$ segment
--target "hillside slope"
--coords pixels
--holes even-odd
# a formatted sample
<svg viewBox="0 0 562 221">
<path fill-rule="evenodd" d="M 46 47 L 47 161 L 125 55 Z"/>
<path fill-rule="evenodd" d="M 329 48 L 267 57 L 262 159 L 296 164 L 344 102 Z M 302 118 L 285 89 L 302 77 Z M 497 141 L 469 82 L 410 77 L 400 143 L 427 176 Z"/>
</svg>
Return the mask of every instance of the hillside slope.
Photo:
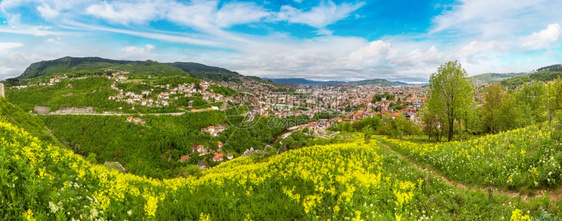
<svg viewBox="0 0 562 221">
<path fill-rule="evenodd" d="M 401 85 L 400 83 L 392 82 L 385 79 L 372 79 L 370 80 L 366 80 L 355 82 L 354 83 L 358 85 L 377 85 L 385 87 L 388 86 L 396 86 Z"/>
<path fill-rule="evenodd" d="M 528 74 L 524 72 L 520 72 L 522 73 L 488 73 L 472 76 L 468 78 L 474 81 L 476 85 L 480 85 L 494 82 L 513 77 Z"/>
<path fill-rule="evenodd" d="M 43 121 L 37 117 L 29 115 L 24 111 L 15 105 L 11 103 L 0 97 L 0 116 L 4 118 L 5 121 L 18 126 L 27 131 L 27 132 L 43 141 L 50 143 L 55 143 L 56 141 L 54 137 L 46 130 L 46 127 Z"/>
<path fill-rule="evenodd" d="M 334 84 L 345 83 L 342 81 L 317 81 L 309 80 L 302 78 L 274 78 L 272 79 L 268 78 L 264 78 L 264 80 L 269 80 L 275 83 L 283 84 L 300 85 L 319 85 L 330 84 Z"/>
<path fill-rule="evenodd" d="M 93 74 L 98 74 L 105 73 L 107 69 L 117 70 L 130 71 L 136 74 L 158 76 L 174 76 L 179 75 L 184 76 L 188 76 L 188 74 L 182 70 L 176 67 L 148 60 L 146 61 L 133 61 L 113 60 L 96 57 L 85 57 L 81 58 L 71 57 L 65 57 L 48 61 L 43 61 L 31 64 L 24 72 L 21 76 L 16 78 L 20 80 L 36 78 L 47 78 L 56 75 L 66 74 L 70 75 Z"/>
<path fill-rule="evenodd" d="M 395 155 L 378 146 L 377 141 L 366 144 L 361 141 L 351 143 L 308 147 L 268 158 L 252 157 L 239 158 L 203 172 L 199 177 L 156 180 L 122 173 L 92 164 L 68 150 L 42 142 L 16 125 L 8 123 L 3 115 L 0 119 L 0 139 L 3 147 L 0 151 L 0 200 L 3 204 L 0 213 L 9 218 L 23 217 L 28 219 L 47 220 L 91 219 L 134 220 L 152 219 L 167 220 L 246 220 L 315 220 L 320 219 L 353 220 L 432 219 L 489 219 L 496 220 L 502 217 L 520 216 L 521 210 L 532 209 L 534 214 L 537 208 L 524 202 L 513 203 L 516 199 L 482 193 L 456 189 L 410 166 Z"/>
<path fill-rule="evenodd" d="M 535 81 L 539 81 L 546 82 L 555 80 L 562 77 L 562 65 L 553 65 L 539 68 L 534 72 L 528 74 L 516 76 L 509 78 L 501 80 L 501 85 L 504 86 L 515 87 L 530 82 Z"/>
</svg>

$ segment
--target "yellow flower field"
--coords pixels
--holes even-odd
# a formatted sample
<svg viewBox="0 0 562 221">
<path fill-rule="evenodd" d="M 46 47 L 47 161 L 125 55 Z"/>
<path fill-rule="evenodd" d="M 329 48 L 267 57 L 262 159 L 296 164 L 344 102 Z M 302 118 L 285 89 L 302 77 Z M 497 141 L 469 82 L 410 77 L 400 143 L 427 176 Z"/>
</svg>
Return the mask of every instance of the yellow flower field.
<svg viewBox="0 0 562 221">
<path fill-rule="evenodd" d="M 401 220 L 462 217 L 470 219 L 485 216 L 509 216 L 516 207 L 497 205 L 493 210 L 482 204 L 482 214 L 473 214 L 468 208 L 482 196 L 478 193 L 466 193 L 447 186 L 442 182 L 429 177 L 387 152 L 376 142 L 366 144 L 361 141 L 350 143 L 309 147 L 288 152 L 268 158 L 241 157 L 204 172 L 200 178 L 193 177 L 159 180 L 122 173 L 97 165 L 93 165 L 71 151 L 54 145 L 43 143 L 20 128 L 0 118 L 0 201 L 3 205 L 0 214 L 9 217 L 20 217 L 27 220 L 73 219 L 78 220 L 138 220 L 147 219 L 168 220 L 172 219 L 203 220 L 292 220 L 296 219 L 319 220 Z M 508 199 L 500 196 L 494 198 L 498 203 Z M 466 210 L 451 212 L 450 207 L 461 208 Z M 465 198 L 462 202 L 450 201 L 458 197 Z"/>
</svg>

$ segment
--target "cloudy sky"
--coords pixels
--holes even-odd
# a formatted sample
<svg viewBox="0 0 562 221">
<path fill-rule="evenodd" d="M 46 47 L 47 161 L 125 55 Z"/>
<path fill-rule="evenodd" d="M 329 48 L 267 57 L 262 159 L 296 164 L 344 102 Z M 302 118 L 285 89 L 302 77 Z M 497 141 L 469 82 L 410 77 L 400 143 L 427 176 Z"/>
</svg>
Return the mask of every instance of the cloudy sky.
<svg viewBox="0 0 562 221">
<path fill-rule="evenodd" d="M 316 80 L 356 80 L 378 78 L 411 82 L 425 82 L 438 66 L 450 60 L 459 60 L 470 75 L 492 72 L 515 72 L 530 71 L 546 65 L 562 63 L 562 50 L 560 46 L 562 31 L 562 0 L 464 0 L 456 1 L 434 0 L 372 0 L 368 1 L 350 0 L 265 0 L 261 1 L 149 0 L 112 1 L 106 0 L 0 0 L 0 80 L 20 75 L 30 63 L 68 56 L 96 56 L 113 59 L 144 60 L 150 59 L 162 62 L 189 61 L 227 68 L 243 74 L 270 78 L 301 77 Z"/>
</svg>

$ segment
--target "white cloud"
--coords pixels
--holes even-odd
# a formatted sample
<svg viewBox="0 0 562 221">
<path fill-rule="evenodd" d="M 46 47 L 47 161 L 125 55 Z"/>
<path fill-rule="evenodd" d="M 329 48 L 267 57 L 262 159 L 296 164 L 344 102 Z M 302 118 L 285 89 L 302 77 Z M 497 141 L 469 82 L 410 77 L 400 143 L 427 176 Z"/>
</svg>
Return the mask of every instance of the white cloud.
<svg viewBox="0 0 562 221">
<path fill-rule="evenodd" d="M 331 24 L 347 17 L 353 12 L 362 7 L 366 3 L 362 2 L 354 4 L 344 3 L 337 5 L 331 1 L 326 2 L 321 2 L 319 6 L 314 7 L 308 11 L 297 9 L 288 5 L 282 6 L 280 11 L 273 20 L 282 21 L 286 21 L 290 23 L 304 24 L 313 27 L 317 28 L 322 29 Z"/>
<path fill-rule="evenodd" d="M 137 56 L 142 59 L 149 58 L 153 50 L 157 48 L 155 46 L 150 44 L 146 44 L 145 46 L 141 48 L 134 46 L 128 46 L 123 49 L 123 51 L 129 54 Z"/>
<path fill-rule="evenodd" d="M 5 51 L 10 49 L 15 48 L 23 47 L 24 45 L 24 44 L 17 42 L 0 42 L 0 51 Z"/>
<path fill-rule="evenodd" d="M 509 51 L 509 50 L 506 46 L 502 46 L 499 42 L 494 40 L 490 41 L 483 42 L 474 40 L 469 43 L 461 48 L 458 52 L 453 55 L 456 59 L 460 59 L 475 65 L 481 64 L 481 62 L 488 60 L 498 55 L 498 54 L 502 54 Z"/>
<path fill-rule="evenodd" d="M 68 33 L 60 31 L 51 31 L 51 27 L 47 26 L 33 26 L 23 25 L 21 26 L 14 26 L 0 27 L 0 33 L 5 33 L 20 34 L 38 36 L 63 35 L 68 35 Z"/>
<path fill-rule="evenodd" d="M 64 28 L 75 30 L 83 30 L 98 31 L 118 33 L 150 39 L 178 43 L 217 47 L 222 45 L 218 43 L 205 38 L 209 36 L 198 35 L 194 35 L 188 36 L 184 33 L 172 32 L 164 32 L 152 29 L 142 30 L 134 30 L 115 28 L 111 28 L 103 26 L 83 24 L 83 23 L 71 22 Z"/>
<path fill-rule="evenodd" d="M 216 18 L 215 23 L 220 27 L 230 27 L 234 25 L 252 23 L 257 22 L 270 15 L 264 8 L 258 6 L 253 3 L 241 3 L 235 2 L 233 3 L 228 3 L 222 6 L 219 11 L 216 12 Z"/>
<path fill-rule="evenodd" d="M 562 1 L 552 0 L 530 0 L 522 1 L 500 0 L 460 0 L 459 4 L 452 6 L 452 9 L 444 11 L 442 15 L 436 16 L 433 20 L 434 25 L 430 33 L 436 33 L 441 32 L 454 35 L 455 36 L 472 38 L 477 37 L 483 40 L 501 40 L 525 34 L 526 30 L 534 30 L 546 24 L 558 22 L 562 19 L 562 13 L 559 12 L 562 7 Z"/>
<path fill-rule="evenodd" d="M 414 66 L 420 63 L 426 63 L 432 65 L 436 65 L 443 61 L 444 57 L 442 52 L 440 52 L 434 44 L 429 49 L 425 50 L 425 51 L 419 48 L 415 49 L 407 54 L 396 56 L 398 57 L 392 61 L 401 66 Z"/>
<path fill-rule="evenodd" d="M 20 44 L 8 44 L 2 43 L 0 47 L 7 48 L 4 50 L 0 50 L 0 80 L 8 78 L 16 77 L 22 73 L 25 68 L 29 66 L 33 62 L 38 61 L 38 56 L 33 53 L 24 52 L 19 50 L 8 50 L 12 48 L 16 48 L 23 49 L 23 44 L 19 45 Z"/>
<path fill-rule="evenodd" d="M 382 41 L 383 40 L 372 41 L 369 45 L 360 48 L 356 51 L 352 52 L 349 57 L 350 60 L 355 61 L 370 61 L 374 59 L 376 60 L 383 59 L 387 59 L 389 55 L 389 51 L 390 51 L 392 47 L 390 43 Z"/>
<path fill-rule="evenodd" d="M 270 4 L 238 1 L 200 0 L 181 1 L 147 0 L 128 1 L 106 0 L 77 0 L 73 1 L 57 0 L 0 0 L 0 9 L 8 23 L 0 27 L 0 33 L 12 34 L 6 36 L 33 35 L 20 46 L 0 43 L 0 75 L 22 70 L 33 62 L 65 56 L 97 56 L 118 59 L 153 59 L 161 61 L 195 61 L 232 69 L 244 74 L 275 77 L 296 76 L 318 79 L 335 79 L 346 80 L 372 78 L 387 78 L 397 80 L 423 81 L 443 63 L 449 60 L 459 60 L 471 75 L 489 71 L 521 71 L 534 69 L 545 63 L 560 61 L 560 52 L 552 53 L 550 57 L 540 55 L 541 63 L 522 59 L 514 61 L 513 55 L 523 57 L 537 49 L 556 49 L 560 42 L 562 14 L 558 12 L 562 5 L 562 1 L 542 0 L 517 1 L 463 0 L 458 4 L 434 19 L 429 33 L 384 36 L 371 42 L 361 37 L 332 36 L 331 25 L 345 18 L 365 19 L 355 12 L 370 1 L 353 0 L 348 3 L 331 0 L 323 0 L 311 8 L 300 8 L 300 0 L 287 1 L 278 11 L 269 9 Z M 279 32 L 267 23 L 301 24 L 316 28 L 320 37 L 302 38 L 293 37 L 290 33 Z M 134 45 L 120 41 L 102 42 L 103 37 L 115 33 L 148 39 L 150 44 Z M 260 35 L 239 33 L 228 29 L 234 26 L 244 24 L 264 30 Z M 23 6 L 44 19 L 44 27 L 25 24 L 29 20 Z M 167 21 L 177 26 L 174 31 L 158 30 L 151 22 Z M 510 65 L 509 59 L 518 64 Z"/>
<path fill-rule="evenodd" d="M 149 22 L 154 20 L 160 16 L 161 10 L 161 5 L 166 4 L 165 2 L 153 1 L 142 1 L 140 2 L 131 3 L 127 2 L 115 2 L 111 3 L 105 2 L 98 4 L 94 4 L 87 7 L 86 12 L 87 14 L 107 20 L 113 23 L 122 24 L 141 24 Z"/>
<path fill-rule="evenodd" d="M 63 40 L 63 38 L 61 37 L 57 37 L 55 38 L 49 38 L 46 40 L 44 41 L 51 43 L 58 44 L 62 44 L 61 40 Z"/>
<path fill-rule="evenodd" d="M 522 47 L 529 49 L 541 49 L 548 48 L 555 44 L 558 44 L 559 39 L 562 34 L 562 27 L 558 24 L 549 24 L 546 29 L 542 30 L 539 32 L 535 32 L 529 36 L 523 38 Z"/>
<path fill-rule="evenodd" d="M 37 9 L 40 13 L 42 17 L 49 19 L 51 19 L 55 18 L 59 15 L 59 11 L 55 9 L 51 8 L 52 7 L 48 4 L 42 4 L 42 5 L 37 7 Z"/>
<path fill-rule="evenodd" d="M 485 35 L 492 35 L 497 34 L 502 31 L 510 29 L 520 21 L 519 16 L 531 17 L 541 8 L 538 3 L 545 1 L 543 0 L 513 1 L 509 0 L 497 0 L 493 1 L 485 0 L 461 0 L 459 5 L 453 6 L 453 10 L 447 11 L 441 15 L 434 18 L 435 27 L 433 31 L 440 31 L 448 29 L 457 29 L 467 31 L 471 29 L 476 32 L 482 33 Z"/>
<path fill-rule="evenodd" d="M 69 15 L 69 11 L 71 15 L 74 9 L 82 10 L 80 6 L 90 1 L 88 0 L 4 0 L 0 2 L 0 10 L 5 14 L 9 16 L 13 16 L 12 10 L 16 9 L 20 7 L 28 7 L 28 9 L 34 8 L 43 18 L 50 20 L 61 17 L 62 14 Z"/>
</svg>

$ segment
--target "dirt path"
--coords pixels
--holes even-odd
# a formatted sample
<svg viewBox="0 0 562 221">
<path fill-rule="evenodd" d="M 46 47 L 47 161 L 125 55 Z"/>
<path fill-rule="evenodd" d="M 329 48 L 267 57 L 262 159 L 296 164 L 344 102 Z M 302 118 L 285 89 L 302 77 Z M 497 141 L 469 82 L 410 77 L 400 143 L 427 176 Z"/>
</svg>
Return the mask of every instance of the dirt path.
<svg viewBox="0 0 562 221">
<path fill-rule="evenodd" d="M 484 192 L 488 192 L 492 190 L 494 194 L 498 194 L 507 196 L 512 197 L 520 197 L 522 201 L 527 201 L 536 198 L 544 197 L 543 196 L 545 193 L 549 197 L 551 201 L 557 201 L 562 198 L 562 184 L 557 189 L 551 190 L 537 190 L 526 195 L 521 193 L 517 191 L 500 189 L 498 188 L 485 188 L 477 186 L 470 186 L 463 184 L 459 182 L 449 180 L 438 172 L 416 163 L 411 160 L 407 157 L 395 151 L 387 145 L 381 143 L 381 145 L 391 152 L 395 154 L 407 162 L 411 165 L 417 168 L 422 171 L 426 172 L 432 176 L 442 180 L 448 185 L 452 186 L 466 190 L 475 190 Z"/>
</svg>

